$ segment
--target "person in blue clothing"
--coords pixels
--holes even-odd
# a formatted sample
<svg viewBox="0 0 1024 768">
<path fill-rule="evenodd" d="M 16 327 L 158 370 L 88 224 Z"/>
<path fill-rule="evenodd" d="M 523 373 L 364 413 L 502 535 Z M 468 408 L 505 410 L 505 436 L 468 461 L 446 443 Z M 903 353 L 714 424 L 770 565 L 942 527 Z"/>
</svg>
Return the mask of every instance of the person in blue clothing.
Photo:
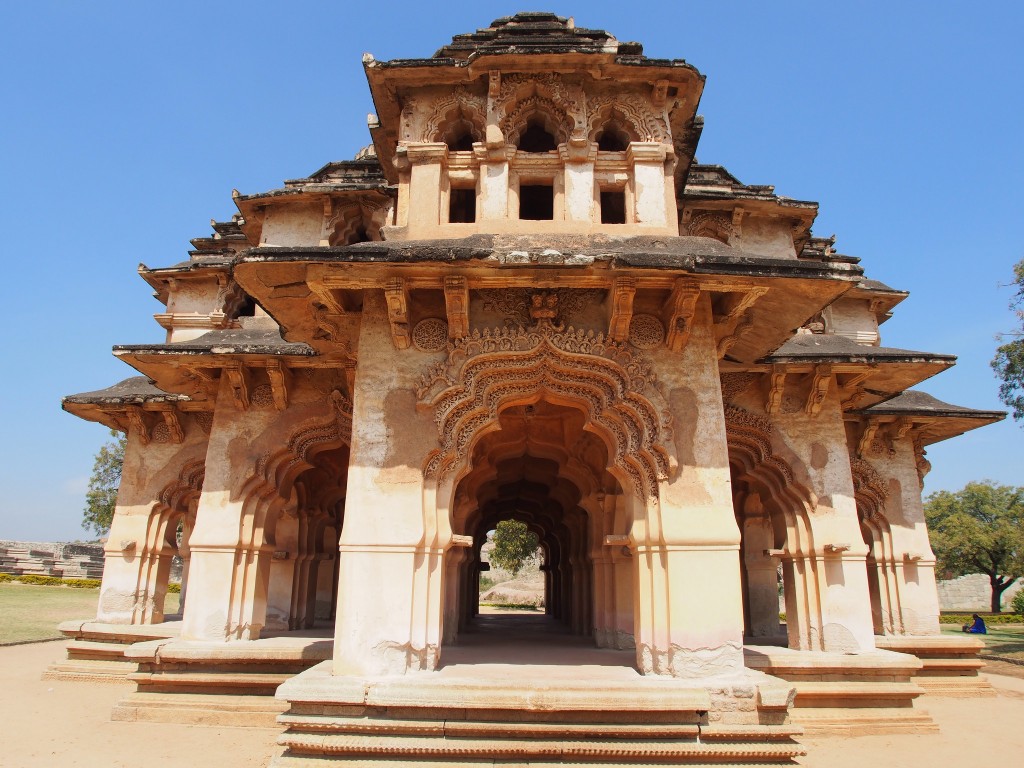
<svg viewBox="0 0 1024 768">
<path fill-rule="evenodd" d="M 976 613 L 972 614 L 973 624 L 966 624 L 962 626 L 962 631 L 965 633 L 980 634 L 987 634 L 987 629 L 984 620 Z"/>
</svg>

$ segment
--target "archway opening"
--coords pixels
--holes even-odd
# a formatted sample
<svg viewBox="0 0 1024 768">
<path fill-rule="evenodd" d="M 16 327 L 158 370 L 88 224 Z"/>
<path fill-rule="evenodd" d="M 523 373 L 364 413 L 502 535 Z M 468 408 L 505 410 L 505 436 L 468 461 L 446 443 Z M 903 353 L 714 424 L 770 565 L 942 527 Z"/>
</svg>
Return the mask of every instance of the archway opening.
<svg viewBox="0 0 1024 768">
<path fill-rule="evenodd" d="M 617 518 L 615 499 L 622 489 L 608 470 L 609 453 L 602 439 L 587 429 L 587 415 L 576 407 L 538 397 L 533 402 L 519 402 L 500 411 L 496 427 L 478 438 L 473 445 L 469 472 L 457 483 L 452 525 L 455 533 L 472 537 L 473 547 L 452 551 L 446 587 L 446 641 L 445 662 L 511 661 L 523 654 L 540 654 L 550 663 L 577 664 L 596 653 L 593 663 L 632 666 L 635 654 L 601 651 L 596 648 L 608 633 L 632 634 L 632 591 L 619 588 L 619 610 L 628 614 L 628 623 L 604 607 L 614 601 L 616 580 L 606 573 L 616 567 L 605 548 L 604 536 L 625 525 L 621 502 Z M 488 535 L 504 520 L 515 520 L 538 538 L 540 571 L 532 579 L 492 585 L 491 594 L 510 598 L 481 601 L 481 575 L 488 573 Z M 620 581 L 630 583 L 629 558 L 619 555 Z M 533 609 L 510 609 L 506 603 L 534 603 Z"/>
<path fill-rule="evenodd" d="M 343 444 L 311 455 L 312 464 L 296 476 L 287 499 L 268 515 L 265 531 L 267 546 L 272 549 L 266 571 L 266 633 L 318 630 L 329 634 L 333 628 L 338 592 L 338 566 L 337 543 L 343 521 L 349 456 L 348 446 Z"/>
</svg>

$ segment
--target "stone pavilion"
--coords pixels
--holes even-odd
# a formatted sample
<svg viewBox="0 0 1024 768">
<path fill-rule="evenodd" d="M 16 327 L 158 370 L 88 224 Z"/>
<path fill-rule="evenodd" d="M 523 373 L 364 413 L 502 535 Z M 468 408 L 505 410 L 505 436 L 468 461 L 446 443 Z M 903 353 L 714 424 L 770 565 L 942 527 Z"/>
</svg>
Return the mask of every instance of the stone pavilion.
<svg viewBox="0 0 1024 768">
<path fill-rule="evenodd" d="M 704 122 L 697 112 L 705 77 L 686 61 L 645 58 L 642 47 L 549 13 L 521 13 L 455 38 L 429 58 L 363 62 L 376 112 L 367 122 L 372 143 L 351 160 L 332 163 L 267 193 L 233 194 L 238 213 L 198 239 L 183 263 L 138 270 L 162 304 L 160 341 L 114 346 L 114 354 L 139 373 L 108 389 L 65 397 L 63 409 L 129 435 L 96 619 L 73 626 L 67 675 L 127 669 L 140 688 L 120 709 L 123 717 L 207 707 L 238 723 L 261 700 L 286 730 L 278 766 L 432 764 L 643 764 L 784 762 L 799 753 L 799 729 L 927 729 L 931 720 L 913 701 L 925 690 L 982 693 L 972 642 L 940 639 L 935 571 L 920 499 L 928 446 L 1004 416 L 941 402 L 914 387 L 954 364 L 953 356 L 885 347 L 879 329 L 907 294 L 867 277 L 859 262 L 812 232 L 818 204 L 782 196 L 694 158 Z M 485 534 L 505 518 L 524 521 L 542 542 L 547 615 L 526 620 L 482 614 L 478 599 Z M 164 613 L 173 557 L 184 560 L 181 614 Z"/>
</svg>

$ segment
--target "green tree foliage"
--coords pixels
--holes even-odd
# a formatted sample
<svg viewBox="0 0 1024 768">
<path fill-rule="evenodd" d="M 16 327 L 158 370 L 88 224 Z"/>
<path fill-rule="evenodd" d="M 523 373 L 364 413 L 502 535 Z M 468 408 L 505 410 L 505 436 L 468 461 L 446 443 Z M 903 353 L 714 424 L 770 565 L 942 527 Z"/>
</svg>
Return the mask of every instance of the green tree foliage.
<svg viewBox="0 0 1024 768">
<path fill-rule="evenodd" d="M 989 576 L 991 591 L 991 612 L 1001 612 L 1001 595 L 1013 582 L 1024 574 L 1024 487 L 1001 486 L 989 481 L 969 483 L 958 492 L 940 491 L 929 495 L 924 508 L 932 546 L 937 556 L 939 573 L 960 576 L 972 573 L 983 573 Z"/>
<path fill-rule="evenodd" d="M 1014 265 L 1014 283 L 1016 292 L 1010 303 L 1010 307 L 1015 310 L 1020 326 L 1012 332 L 1000 336 L 998 340 L 1007 342 L 997 348 L 995 356 L 991 364 L 1002 382 L 999 389 L 999 395 L 1002 402 L 1011 408 L 1015 420 L 1024 421 L 1024 258 Z"/>
<path fill-rule="evenodd" d="M 524 565 L 535 553 L 539 544 L 537 535 L 529 530 L 525 523 L 515 520 L 505 520 L 497 524 L 492 540 L 493 547 L 489 557 L 490 561 L 516 576 Z"/>
<path fill-rule="evenodd" d="M 96 455 L 92 474 L 89 480 L 86 496 L 86 503 L 83 513 L 83 528 L 93 530 L 98 536 L 108 533 L 112 522 L 118 490 L 120 485 L 126 442 L 126 436 L 112 429 L 110 434 L 114 439 L 102 445 Z"/>
</svg>

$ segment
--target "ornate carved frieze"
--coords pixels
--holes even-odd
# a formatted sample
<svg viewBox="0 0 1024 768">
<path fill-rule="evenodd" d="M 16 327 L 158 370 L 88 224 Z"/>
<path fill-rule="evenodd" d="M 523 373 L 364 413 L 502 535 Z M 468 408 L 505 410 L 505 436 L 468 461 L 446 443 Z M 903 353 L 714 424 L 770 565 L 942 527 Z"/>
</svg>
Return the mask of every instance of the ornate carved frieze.
<svg viewBox="0 0 1024 768">
<path fill-rule="evenodd" d="M 792 471 L 788 464 L 774 455 L 771 444 L 772 424 L 768 418 L 727 403 L 724 410 L 727 440 L 731 455 L 735 450 L 747 455 L 752 468 L 763 466 L 769 468 L 782 477 L 786 483 L 791 483 L 795 480 Z"/>
<path fill-rule="evenodd" d="M 639 314 L 632 317 L 629 326 L 628 338 L 630 343 L 639 349 L 647 350 L 659 347 L 665 339 L 665 332 L 662 323 L 656 316 L 648 314 Z"/>
<path fill-rule="evenodd" d="M 533 305 L 533 296 L 538 290 L 509 288 L 507 289 L 486 289 L 479 291 L 485 311 L 497 312 L 505 316 L 508 325 L 527 327 L 534 323 L 530 312 Z M 557 311 L 555 324 L 567 325 L 587 306 L 602 301 L 604 291 L 600 289 L 580 289 L 561 288 L 543 291 L 547 294 L 555 294 Z"/>
<path fill-rule="evenodd" d="M 881 514 L 886 500 L 889 495 L 889 489 L 882 477 L 870 463 L 860 458 L 851 458 L 851 471 L 858 510 L 868 521 Z"/>
<path fill-rule="evenodd" d="M 723 402 L 729 403 L 739 395 L 746 390 L 759 378 L 758 374 L 752 373 L 724 373 L 720 377 L 722 392 Z"/>
<path fill-rule="evenodd" d="M 514 328 L 480 331 L 453 343 L 447 360 L 431 368 L 422 378 L 418 394 L 422 404 L 433 406 L 441 447 L 430 454 L 424 469 L 428 477 L 442 477 L 467 458 L 468 445 L 479 429 L 496 420 L 503 405 L 544 392 L 578 404 L 611 445 L 614 463 L 632 479 L 637 494 L 655 499 L 659 481 L 667 478 L 674 465 L 670 411 L 657 389 L 649 362 L 631 352 L 628 346 L 606 338 L 604 334 L 571 329 L 562 332 L 544 324 L 532 329 Z"/>
<path fill-rule="evenodd" d="M 413 330 L 412 337 L 412 342 L 416 349 L 425 352 L 435 352 L 443 350 L 448 346 L 449 338 L 449 324 L 440 318 L 428 318 L 417 323 Z"/>
<path fill-rule="evenodd" d="M 708 237 L 718 240 L 723 243 L 728 243 L 733 228 L 731 220 L 725 212 L 701 212 L 685 218 L 686 233 L 691 236 Z"/>
</svg>

